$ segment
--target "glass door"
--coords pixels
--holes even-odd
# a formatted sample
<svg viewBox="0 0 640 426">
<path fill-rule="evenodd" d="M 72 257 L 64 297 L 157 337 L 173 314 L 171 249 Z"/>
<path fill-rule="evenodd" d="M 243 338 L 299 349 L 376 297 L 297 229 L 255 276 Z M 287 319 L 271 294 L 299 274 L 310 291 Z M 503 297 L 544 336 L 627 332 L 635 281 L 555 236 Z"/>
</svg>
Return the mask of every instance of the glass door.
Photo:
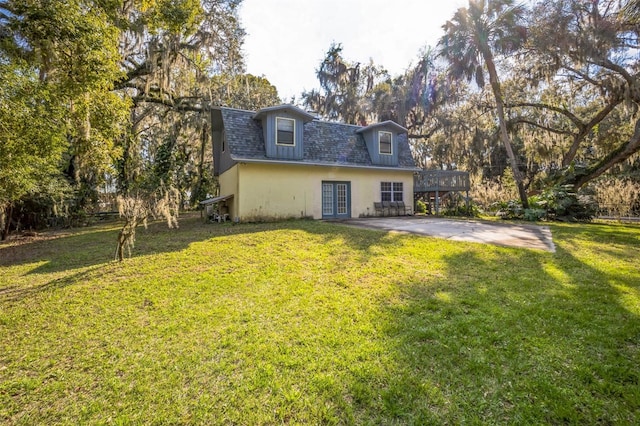
<svg viewBox="0 0 640 426">
<path fill-rule="evenodd" d="M 350 182 L 322 182 L 322 217 L 327 219 L 332 218 L 351 218 L 350 191 Z"/>
</svg>

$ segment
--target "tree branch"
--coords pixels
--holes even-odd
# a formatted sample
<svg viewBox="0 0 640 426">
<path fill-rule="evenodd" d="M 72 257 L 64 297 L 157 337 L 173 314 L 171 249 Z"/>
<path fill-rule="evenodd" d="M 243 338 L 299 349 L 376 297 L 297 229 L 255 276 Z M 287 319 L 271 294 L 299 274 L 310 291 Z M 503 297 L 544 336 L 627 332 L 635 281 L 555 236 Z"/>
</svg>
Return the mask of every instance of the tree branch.
<svg viewBox="0 0 640 426">
<path fill-rule="evenodd" d="M 538 128 L 546 131 L 552 133 L 563 135 L 575 135 L 571 132 L 566 130 L 555 129 L 551 127 L 542 125 L 530 120 L 523 118 L 515 118 L 517 119 L 510 120 L 509 124 L 527 124 Z"/>
<path fill-rule="evenodd" d="M 593 60 L 589 62 L 593 64 L 608 69 L 617 73 L 621 75 L 627 82 L 632 87 L 635 83 L 634 77 L 623 67 L 613 62 L 608 59 L 603 60 Z"/>
<path fill-rule="evenodd" d="M 202 102 L 196 103 L 188 102 L 193 100 L 193 97 L 180 98 L 161 98 L 150 96 L 140 95 L 138 96 L 132 97 L 133 102 L 137 105 L 144 103 L 151 103 L 165 106 L 175 111 L 184 112 L 190 111 L 191 112 L 197 112 L 201 113 L 210 109 L 209 103 L 199 98 Z"/>
<path fill-rule="evenodd" d="M 622 102 L 622 97 L 618 97 L 613 99 L 589 121 L 578 128 L 579 132 L 574 135 L 574 140 L 572 145 L 563 158 L 562 163 L 566 168 L 574 159 L 579 147 L 582 142 L 597 124 L 606 118 L 613 110 L 616 106 Z"/>
<path fill-rule="evenodd" d="M 560 113 L 566 117 L 578 127 L 580 128 L 585 125 L 578 117 L 566 109 L 543 103 L 534 103 L 524 102 L 522 103 L 509 104 L 505 105 L 509 108 L 526 107 L 530 107 L 540 109 L 545 109 Z"/>
<path fill-rule="evenodd" d="M 590 181 L 598 177 L 610 169 L 611 167 L 624 161 L 640 150 L 640 120 L 637 120 L 635 126 L 635 130 L 629 141 L 623 144 L 611 152 L 597 163 L 587 169 L 585 173 L 576 178 L 574 184 L 575 188 L 578 189 Z"/>
</svg>

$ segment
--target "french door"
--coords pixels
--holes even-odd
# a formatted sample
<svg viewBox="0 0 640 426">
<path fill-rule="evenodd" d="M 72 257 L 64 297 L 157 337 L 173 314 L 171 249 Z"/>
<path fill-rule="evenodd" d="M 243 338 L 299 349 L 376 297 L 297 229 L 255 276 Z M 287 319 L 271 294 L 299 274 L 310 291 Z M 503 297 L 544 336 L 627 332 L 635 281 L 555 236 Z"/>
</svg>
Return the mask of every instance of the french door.
<svg viewBox="0 0 640 426">
<path fill-rule="evenodd" d="M 351 199 L 350 182 L 326 182 L 322 182 L 322 219 L 337 218 L 351 218 Z"/>
</svg>

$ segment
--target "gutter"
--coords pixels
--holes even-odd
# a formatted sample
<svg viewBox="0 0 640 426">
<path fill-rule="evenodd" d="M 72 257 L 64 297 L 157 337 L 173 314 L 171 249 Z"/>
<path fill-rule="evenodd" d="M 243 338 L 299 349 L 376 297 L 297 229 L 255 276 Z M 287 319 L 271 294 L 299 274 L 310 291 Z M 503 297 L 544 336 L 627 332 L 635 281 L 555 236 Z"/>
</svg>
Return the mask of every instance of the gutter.
<svg viewBox="0 0 640 426">
<path fill-rule="evenodd" d="M 299 162 L 279 160 L 250 159 L 242 158 L 238 158 L 231 156 L 232 160 L 241 163 L 277 164 L 282 165 L 306 166 L 325 167 L 353 168 L 356 169 L 370 169 L 390 171 L 397 171 L 418 172 L 422 170 L 422 169 L 416 167 L 412 168 L 402 167 L 380 166 L 372 165 L 359 165 L 339 163 L 330 163 L 308 162 Z"/>
</svg>

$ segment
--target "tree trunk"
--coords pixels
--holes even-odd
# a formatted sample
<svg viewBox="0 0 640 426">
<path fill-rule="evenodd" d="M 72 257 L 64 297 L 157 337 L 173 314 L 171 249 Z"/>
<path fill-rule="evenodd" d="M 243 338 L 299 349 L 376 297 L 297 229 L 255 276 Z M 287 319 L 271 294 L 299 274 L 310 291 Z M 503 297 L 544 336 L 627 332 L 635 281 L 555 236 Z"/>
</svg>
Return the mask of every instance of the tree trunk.
<svg viewBox="0 0 640 426">
<path fill-rule="evenodd" d="M 118 239 L 118 244 L 116 248 L 116 259 L 120 262 L 122 262 L 124 258 L 123 252 L 124 250 L 124 245 L 126 240 L 123 233 L 123 229 L 119 232 Z"/>
<path fill-rule="evenodd" d="M 12 204 L 8 204 L 4 210 L 4 225 L 0 231 L 1 231 L 1 236 L 0 240 L 4 241 L 8 238 L 10 230 L 11 220 L 11 219 L 13 212 L 13 206 Z"/>
<path fill-rule="evenodd" d="M 593 129 L 597 125 L 605 119 L 615 108 L 618 105 L 622 102 L 623 98 L 621 96 L 607 102 L 610 102 L 587 123 L 580 124 L 578 133 L 574 135 L 572 145 L 563 157 L 562 162 L 563 167 L 568 167 L 573 161 L 581 144 Z"/>
<path fill-rule="evenodd" d="M 491 87 L 495 98 L 499 122 L 500 133 L 500 137 L 505 147 L 513 173 L 515 181 L 517 185 L 520 198 L 523 208 L 529 208 L 528 200 L 523 181 L 523 176 L 518 166 L 506 127 L 506 123 L 504 111 L 504 101 L 502 97 L 500 84 L 492 55 L 488 47 L 481 50 L 489 73 Z"/>
<path fill-rule="evenodd" d="M 199 161 L 197 169 L 198 173 L 198 180 L 195 188 L 192 195 L 191 204 L 195 205 L 198 200 L 197 198 L 201 195 L 202 188 L 204 184 L 204 172 L 205 152 L 206 146 L 209 136 L 207 120 L 204 121 L 201 137 L 199 155 L 200 153 Z"/>
<path fill-rule="evenodd" d="M 624 161 L 640 150 L 640 120 L 636 120 L 634 133 L 631 137 L 629 141 L 612 152 L 587 170 L 585 174 L 578 176 L 573 184 L 576 190 L 580 188 L 590 181 L 598 177 L 610 169 L 611 167 Z"/>
</svg>

